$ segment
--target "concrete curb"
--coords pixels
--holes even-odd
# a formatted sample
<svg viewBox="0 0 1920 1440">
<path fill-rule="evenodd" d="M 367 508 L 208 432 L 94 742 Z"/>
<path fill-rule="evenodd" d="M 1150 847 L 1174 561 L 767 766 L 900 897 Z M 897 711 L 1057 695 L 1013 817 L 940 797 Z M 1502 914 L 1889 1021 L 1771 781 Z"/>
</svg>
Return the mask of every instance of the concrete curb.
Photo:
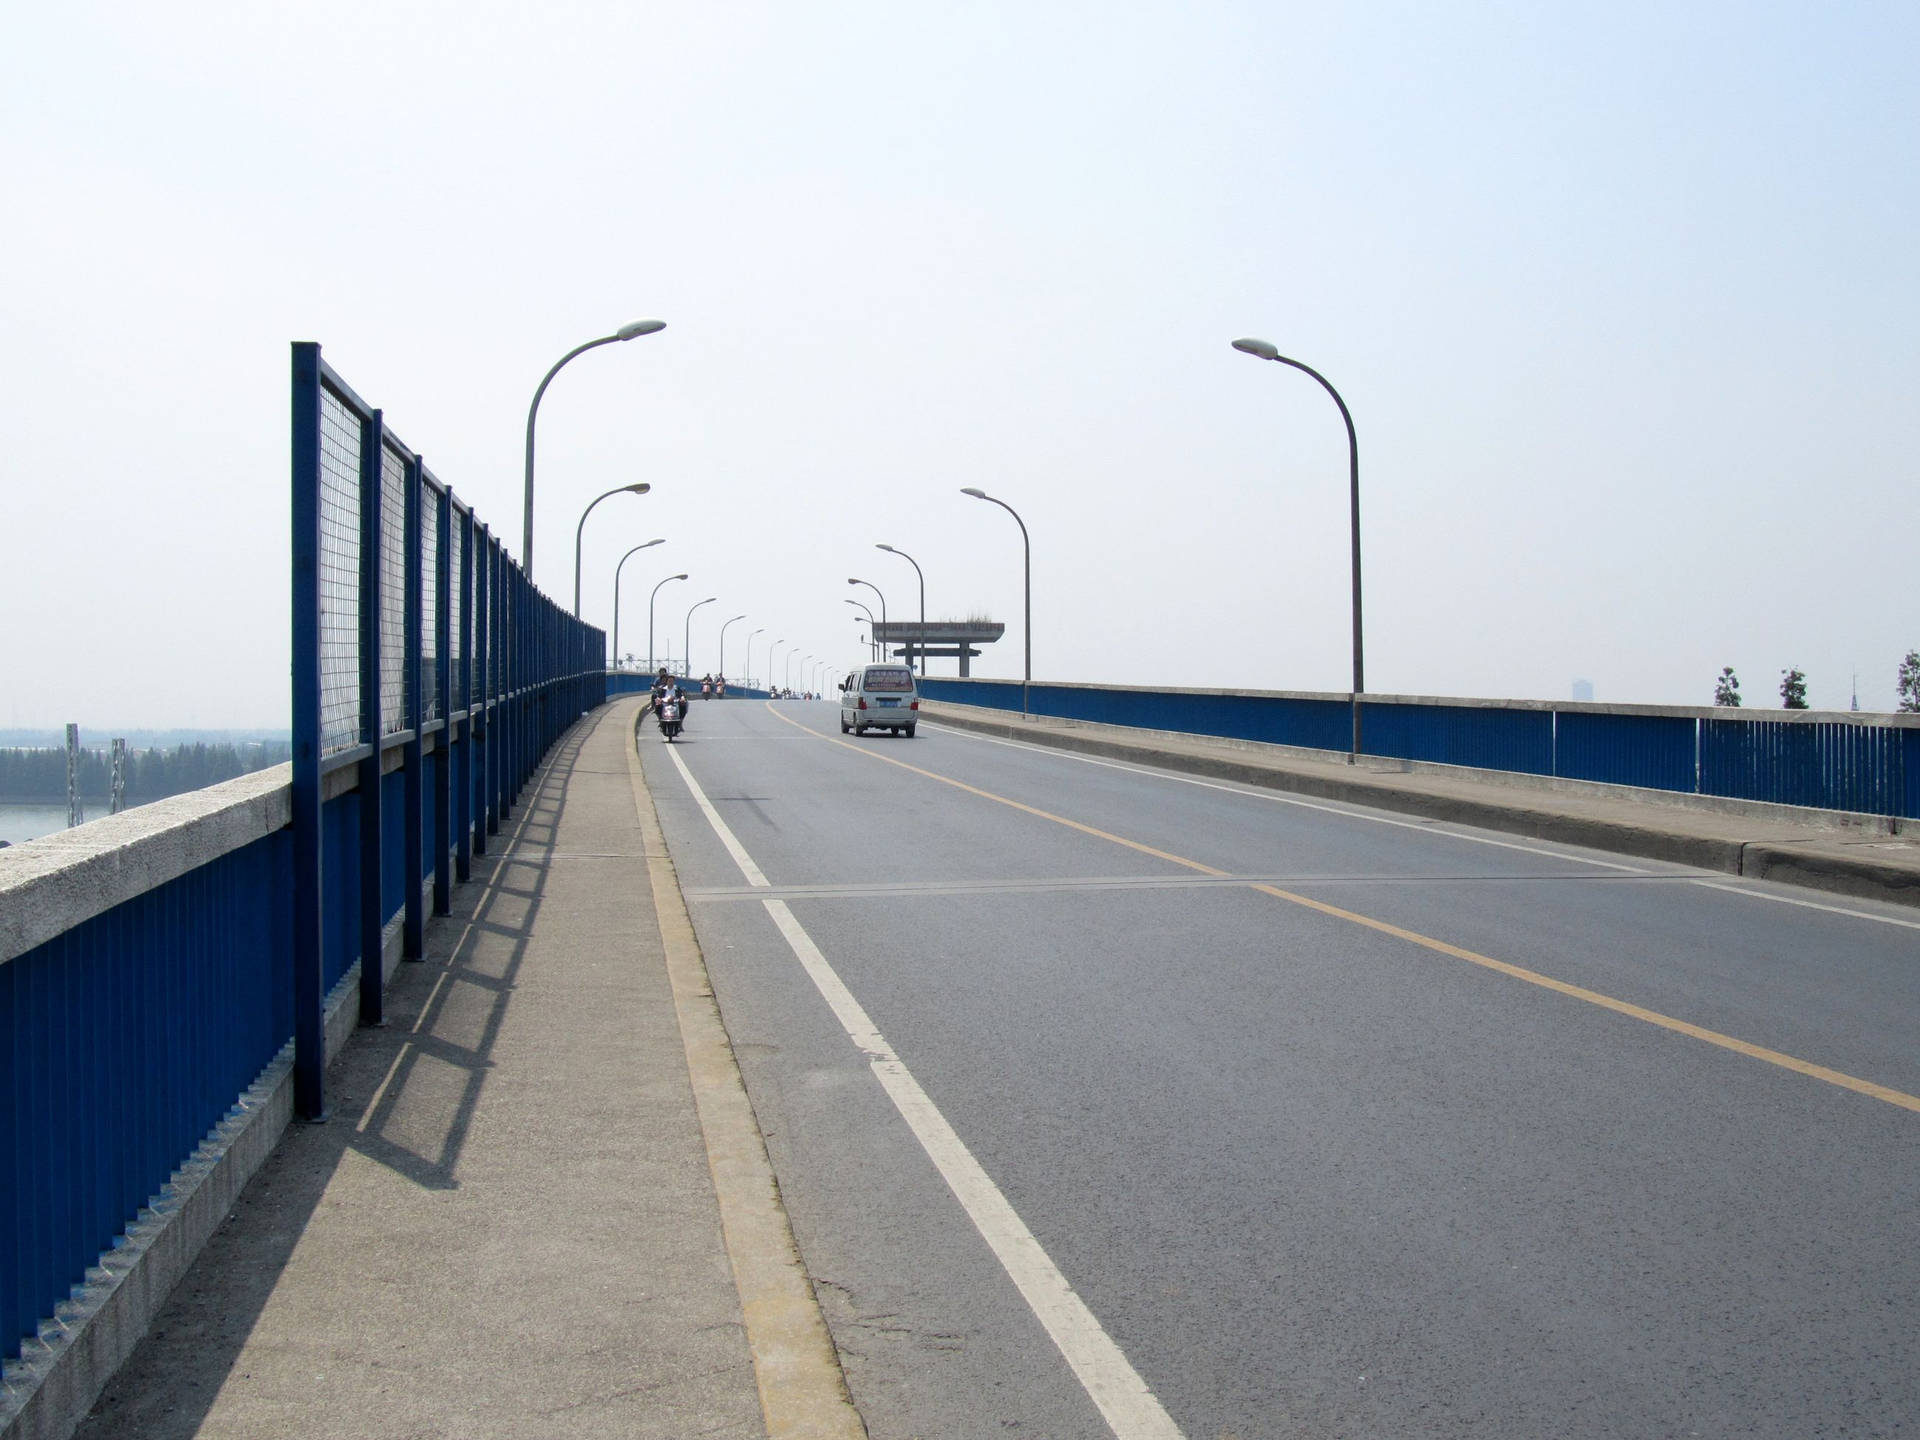
<svg viewBox="0 0 1920 1440">
<path fill-rule="evenodd" d="M 953 728 L 1084 754 L 1544 840 L 1908 906 L 1920 906 L 1920 855 L 1897 860 L 1814 838 L 1761 838 L 1765 831 L 1785 829 L 1785 821 L 1742 818 L 1719 805 L 1695 811 L 1648 803 L 1623 786 L 1614 800 L 1522 792 L 1492 782 L 1476 786 L 1483 793 L 1461 794 L 1462 786 L 1477 784 L 1471 773 L 1439 784 L 1432 775 L 1351 769 L 1303 759 L 1291 764 L 1195 734 L 1178 747 L 1152 738 L 1131 739 L 1121 727 L 1025 721 L 999 713 L 968 714 L 964 707 L 923 702 L 923 718 Z M 1835 814 L 1832 835 L 1876 833 Z M 1618 817 L 1581 812 L 1581 800 L 1632 812 Z"/>
<path fill-rule="evenodd" d="M 847 1387 L 841 1361 L 792 1231 L 760 1126 L 747 1093 L 638 756 L 638 732 L 647 711 L 641 709 L 625 742 L 630 784 L 648 858 L 649 878 L 696 1110 L 720 1209 L 722 1230 L 741 1306 L 768 1440 L 865 1440 L 867 1430 Z"/>
</svg>

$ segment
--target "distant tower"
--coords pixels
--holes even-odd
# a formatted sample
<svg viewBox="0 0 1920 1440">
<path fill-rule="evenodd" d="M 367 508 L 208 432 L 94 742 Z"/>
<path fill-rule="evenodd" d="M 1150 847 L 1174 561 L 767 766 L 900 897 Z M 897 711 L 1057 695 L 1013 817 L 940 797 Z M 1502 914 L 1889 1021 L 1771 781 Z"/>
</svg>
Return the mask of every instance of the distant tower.
<svg viewBox="0 0 1920 1440">
<path fill-rule="evenodd" d="M 79 757 L 78 726 L 70 722 L 66 727 L 66 776 L 67 786 L 68 828 L 74 828 L 84 823 L 84 812 L 79 793 Z"/>
<path fill-rule="evenodd" d="M 1851 711 L 1858 712 L 1860 708 L 1858 699 L 1857 688 L 1857 672 L 1853 678 L 1853 683 L 1851 707 Z"/>
<path fill-rule="evenodd" d="M 1575 679 L 1572 683 L 1572 699 L 1576 702 L 1590 702 L 1594 700 L 1594 688 L 1592 682 L 1586 679 Z"/>
<path fill-rule="evenodd" d="M 111 776 L 110 813 L 118 814 L 125 810 L 126 739 L 116 737 L 112 742 L 112 765 Z"/>
</svg>

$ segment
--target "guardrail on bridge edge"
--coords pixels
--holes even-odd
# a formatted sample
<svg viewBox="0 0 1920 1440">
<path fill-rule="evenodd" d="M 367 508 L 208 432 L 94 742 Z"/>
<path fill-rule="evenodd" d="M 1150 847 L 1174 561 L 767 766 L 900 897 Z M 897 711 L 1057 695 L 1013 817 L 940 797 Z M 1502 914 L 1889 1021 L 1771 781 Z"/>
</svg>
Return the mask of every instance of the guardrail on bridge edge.
<svg viewBox="0 0 1920 1440">
<path fill-rule="evenodd" d="M 0 851 L 0 1119 L 9 1147 L 0 1165 L 0 1436 L 69 1434 L 292 1116 L 323 1116 L 325 1063 L 356 1023 L 378 1022 L 392 964 L 421 954 L 426 913 L 442 913 L 542 758 L 580 714 L 606 700 L 605 639 L 540 593 L 489 531 L 306 342 L 292 347 L 293 763 Z"/>
</svg>

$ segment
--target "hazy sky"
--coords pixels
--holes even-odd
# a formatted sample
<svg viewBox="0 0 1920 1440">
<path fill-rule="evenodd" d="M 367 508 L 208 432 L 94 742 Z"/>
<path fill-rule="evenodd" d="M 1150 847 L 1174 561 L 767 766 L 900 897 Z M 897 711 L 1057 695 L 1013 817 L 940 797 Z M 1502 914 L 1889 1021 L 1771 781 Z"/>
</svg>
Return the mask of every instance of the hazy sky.
<svg viewBox="0 0 1920 1440">
<path fill-rule="evenodd" d="M 929 615 L 989 614 L 1010 627 L 976 673 L 1020 673 L 1020 534 L 1005 512 L 957 493 L 974 484 L 1016 506 L 1032 532 L 1035 678 L 1344 691 L 1350 659 L 1345 430 L 1311 378 L 1231 351 L 1235 336 L 1265 336 L 1340 387 L 1360 435 L 1368 686 L 1373 692 L 1559 698 L 1586 677 L 1602 700 L 1707 703 L 1721 665 L 1738 669 L 1749 704 L 1776 705 L 1780 670 L 1803 667 L 1815 706 L 1891 708 L 1897 662 L 1920 638 L 1913 579 L 1920 436 L 1919 6 L 1899 4 L 904 4 L 64 4 L 12 8 L 0 48 L 5 522 L 0 523 L 0 725 L 282 725 L 288 710 L 288 342 L 308 339 L 518 554 L 526 404 L 554 359 L 632 318 L 661 317 L 665 333 L 581 356 L 552 385 L 540 411 L 536 580 L 569 601 L 574 525 L 594 494 L 642 478 L 654 493 L 605 502 L 587 528 L 585 618 L 610 627 L 614 561 L 646 538 L 668 540 L 628 564 L 621 647 L 645 654 L 646 594 L 663 575 L 659 631 L 676 653 L 690 603 L 697 670 L 729 616 L 728 669 L 775 638 L 836 664 L 859 657 L 848 576 L 880 584 L 896 619 L 918 612 L 910 551 L 926 570 Z"/>
</svg>

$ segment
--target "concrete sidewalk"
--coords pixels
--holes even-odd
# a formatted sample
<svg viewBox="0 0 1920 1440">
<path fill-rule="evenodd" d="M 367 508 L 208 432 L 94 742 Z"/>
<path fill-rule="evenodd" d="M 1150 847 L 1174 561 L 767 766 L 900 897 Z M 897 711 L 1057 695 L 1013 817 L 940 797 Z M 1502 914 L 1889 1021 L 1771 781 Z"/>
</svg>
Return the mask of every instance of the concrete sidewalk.
<svg viewBox="0 0 1920 1440">
<path fill-rule="evenodd" d="M 698 959 L 679 899 L 631 748 L 635 700 L 597 710 L 559 743 L 446 919 L 431 926 L 425 963 L 399 967 L 389 990 L 387 1027 L 357 1032 L 329 1074 L 330 1123 L 292 1127 L 77 1433 L 92 1440 L 168 1437 L 661 1437 L 861 1434 L 830 1352 L 811 1355 L 815 1377 L 837 1392 L 843 1412 L 814 1428 L 762 1417 L 767 1361 L 736 1289 L 740 1227 L 723 1213 L 728 1169 L 765 1160 L 756 1129 L 737 1155 L 720 1155 L 703 1129 L 709 1092 L 739 1082 L 717 1025 L 719 1060 L 683 1041 L 689 1007 L 713 1009 Z M 778 1206 L 770 1172 L 755 1184 Z"/>
<path fill-rule="evenodd" d="M 922 716 L 931 722 L 1106 758 L 1576 845 L 1909 906 L 1920 906 L 1920 825 L 1911 822 L 1435 765 L 1417 765 L 1367 755 L 1351 766 L 1342 755 L 1219 738 L 1037 717 L 979 707 L 922 701 Z"/>
</svg>

